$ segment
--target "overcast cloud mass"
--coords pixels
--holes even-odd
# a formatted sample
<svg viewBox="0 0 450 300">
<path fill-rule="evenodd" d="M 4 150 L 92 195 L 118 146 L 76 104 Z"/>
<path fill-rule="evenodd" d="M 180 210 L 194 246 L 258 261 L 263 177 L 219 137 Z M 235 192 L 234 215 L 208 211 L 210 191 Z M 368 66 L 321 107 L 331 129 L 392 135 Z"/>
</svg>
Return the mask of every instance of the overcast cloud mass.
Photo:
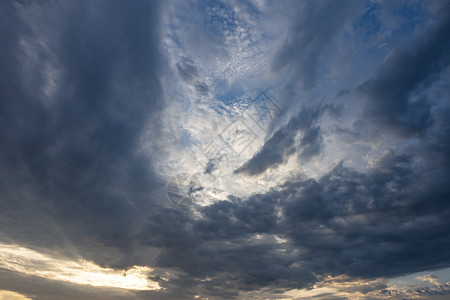
<svg viewBox="0 0 450 300">
<path fill-rule="evenodd" d="M 450 10 L 449 1 L 267 1 L 263 0 L 199 1 L 172 0 L 168 1 L 4 1 L 0 1 L 0 299 L 396 299 L 447 299 L 450 295 Z"/>
</svg>

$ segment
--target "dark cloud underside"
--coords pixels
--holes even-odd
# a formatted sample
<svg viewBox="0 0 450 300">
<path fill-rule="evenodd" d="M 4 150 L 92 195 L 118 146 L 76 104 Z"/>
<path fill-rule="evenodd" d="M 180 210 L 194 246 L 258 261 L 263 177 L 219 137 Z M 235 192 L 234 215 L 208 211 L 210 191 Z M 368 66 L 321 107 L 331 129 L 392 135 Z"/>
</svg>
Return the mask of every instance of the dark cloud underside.
<svg viewBox="0 0 450 300">
<path fill-rule="evenodd" d="M 423 95 L 423 91 L 427 89 L 433 81 L 438 80 L 442 71 L 450 64 L 450 29 L 449 6 L 445 2 L 436 20 L 425 30 L 417 35 L 412 41 L 393 50 L 388 56 L 386 60 L 376 71 L 373 77 L 361 85 L 357 89 L 363 96 L 366 103 L 365 116 L 379 125 L 385 126 L 401 135 L 422 135 L 426 129 L 432 125 L 432 118 L 430 113 L 431 105 L 430 101 Z"/>
<path fill-rule="evenodd" d="M 268 139 L 260 150 L 249 160 L 234 172 L 251 175 L 258 175 L 265 172 L 268 168 L 274 168 L 286 162 L 289 157 L 296 152 L 299 152 L 301 159 L 307 159 L 320 153 L 322 139 L 321 137 L 320 126 L 316 125 L 318 119 L 327 108 L 326 106 L 314 109 L 304 109 L 297 115 L 291 118 L 287 124 L 277 131 Z M 297 135 L 301 136 L 297 144 L 296 140 Z"/>
<path fill-rule="evenodd" d="M 15 241 L 45 247 L 61 246 L 65 239 L 76 241 L 83 254 L 102 263 L 116 263 L 117 258 L 84 248 L 83 239 L 94 239 L 111 246 L 127 249 L 129 236 L 139 220 L 140 211 L 156 200 L 149 196 L 158 180 L 151 170 L 151 162 L 135 154 L 139 136 L 146 121 L 152 119 L 157 130 L 158 112 L 162 106 L 160 85 L 157 78 L 160 59 L 158 47 L 158 5 L 153 2 L 141 2 L 130 5 L 120 1 L 106 2 L 70 2 L 53 5 L 49 2 L 33 3 L 21 3 L 5 1 L 2 5 L 2 41 L 0 58 L 2 67 L 0 82 L 0 120 L 1 205 L 1 220 L 2 234 Z M 48 69 L 58 73 L 58 84 L 50 96 L 46 89 L 50 75 Z"/>
<path fill-rule="evenodd" d="M 273 124 L 273 135 L 227 179 L 229 191 L 237 191 L 238 181 L 264 183 L 262 175 L 296 157 L 302 163 L 330 154 L 326 146 L 349 145 L 355 149 L 372 149 L 375 154 L 365 161 L 364 171 L 353 169 L 342 162 L 313 179 L 302 173 L 283 174 L 283 179 L 269 183 L 274 187 L 246 195 L 225 191 L 222 200 L 212 199 L 206 206 L 169 207 L 164 181 L 156 170 L 156 157 L 168 156 L 170 160 L 189 160 L 188 145 L 184 142 L 196 140 L 188 134 L 168 136 L 171 129 L 191 116 L 201 116 L 206 105 L 195 111 L 193 103 L 212 104 L 216 86 L 241 86 L 226 80 L 205 80 L 199 60 L 180 46 L 179 56 L 170 60 L 162 45 L 169 36 L 161 27 L 171 22 L 184 26 L 183 18 L 165 19 L 177 4 L 156 1 L 0 1 L 0 243 L 15 244 L 59 258 L 90 261 L 104 267 L 123 269 L 138 265 L 153 268 L 149 278 L 164 288 L 157 291 L 114 290 L 31 277 L 0 267 L 0 290 L 14 290 L 36 299 L 192 299 L 196 295 L 219 299 L 244 298 L 245 292 L 269 291 L 273 297 L 291 289 L 312 287 L 324 277 L 346 275 L 349 279 L 376 279 L 450 267 L 450 10 L 446 2 L 433 2 L 423 8 L 427 21 L 413 29 L 409 41 L 397 43 L 385 58 L 382 45 L 371 46 L 364 58 L 376 62 L 370 73 L 332 100 L 324 96 L 320 102 L 305 101 L 293 96 L 291 108 L 301 107 L 283 124 Z M 335 41 L 361 38 L 351 29 L 361 15 L 368 16 L 371 4 L 350 1 L 302 1 L 289 3 L 287 10 L 273 8 L 273 20 L 264 20 L 266 27 L 287 26 L 266 67 L 275 82 L 300 90 L 316 100 L 323 77 L 347 76 L 343 71 L 337 75 L 329 74 L 330 53 L 341 54 Z M 231 17 L 223 12 L 226 6 L 199 2 L 193 15 L 205 15 L 203 30 L 185 25 L 186 36 L 195 51 L 208 44 L 208 60 L 226 62 L 223 73 L 231 72 L 226 45 L 231 30 L 260 19 L 242 14 L 247 23 L 223 20 Z M 170 87 L 187 86 L 197 98 L 188 105 L 173 108 L 182 111 L 182 120 L 164 120 L 163 114 L 174 102 L 164 100 L 179 91 L 167 91 L 163 82 Z M 171 157 L 173 149 L 154 150 L 166 141 L 181 139 L 183 158 Z M 212 176 L 221 172 L 221 166 L 212 158 L 201 175 Z M 261 15 L 265 7 L 247 2 L 241 9 Z M 238 32 L 258 40 L 270 37 L 252 30 Z M 337 132 L 350 136 L 333 144 L 327 138 Z M 208 122 L 199 117 L 192 126 L 202 131 Z M 340 119 L 325 118 L 341 106 Z M 361 161 L 373 154 L 368 150 L 357 152 Z M 392 26 L 397 23 L 388 16 L 376 15 Z M 332 94 L 341 87 L 324 87 L 324 94 Z M 142 154 L 142 137 L 145 136 L 149 145 Z M 225 102 L 217 111 L 231 111 Z M 404 28 L 390 30 L 395 38 Z M 389 29 L 373 38 L 381 40 Z M 279 20 L 280 11 L 288 20 Z M 438 288 L 448 291 L 445 284 Z"/>
</svg>

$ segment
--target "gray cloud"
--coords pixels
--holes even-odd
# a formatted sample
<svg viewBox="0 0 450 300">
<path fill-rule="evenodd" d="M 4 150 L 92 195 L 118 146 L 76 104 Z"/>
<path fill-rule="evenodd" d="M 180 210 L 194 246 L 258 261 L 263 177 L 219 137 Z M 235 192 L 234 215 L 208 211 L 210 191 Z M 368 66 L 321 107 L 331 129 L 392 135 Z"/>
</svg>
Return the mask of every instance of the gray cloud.
<svg viewBox="0 0 450 300">
<path fill-rule="evenodd" d="M 364 115 L 367 119 L 392 130 L 401 135 L 422 135 L 426 129 L 432 125 L 433 120 L 430 111 L 432 103 L 420 94 L 429 87 L 431 83 L 439 78 L 441 73 L 450 63 L 449 41 L 447 37 L 450 35 L 450 19 L 448 15 L 448 7 L 447 3 L 442 3 L 441 11 L 429 27 L 416 35 L 412 41 L 391 51 L 386 60 L 376 71 L 372 77 L 357 88 L 362 95 L 366 105 Z"/>
<path fill-rule="evenodd" d="M 198 76 L 198 72 L 197 68 L 192 60 L 192 59 L 184 57 L 181 62 L 177 63 L 176 66 L 179 74 L 185 81 L 190 82 L 195 78 Z"/>
<path fill-rule="evenodd" d="M 157 263 L 162 268 L 180 267 L 186 274 L 184 280 L 191 282 L 201 291 L 208 294 L 220 285 L 219 294 L 225 288 L 245 289 L 249 287 L 273 286 L 281 289 L 312 285 L 318 280 L 316 275 L 347 275 L 359 278 L 375 278 L 422 271 L 429 268 L 442 268 L 450 265 L 446 251 L 450 247 L 447 229 L 449 212 L 447 202 L 450 196 L 450 190 L 445 182 L 449 179 L 449 170 L 442 169 L 441 180 L 435 181 L 431 170 L 414 168 L 414 155 L 388 153 L 369 174 L 363 174 L 339 165 L 320 179 L 300 179 L 290 181 L 268 193 L 253 196 L 246 200 L 232 198 L 228 201 L 218 202 L 202 209 L 200 220 L 187 212 L 168 210 L 158 210 L 142 233 L 143 241 L 147 244 L 165 249 L 159 257 Z M 279 243 L 273 236 L 283 237 L 287 242 Z M 230 286 L 218 283 L 224 280 L 230 282 Z M 207 284 L 200 280 L 210 278 Z M 168 286 L 173 283 L 161 283 Z"/>
<path fill-rule="evenodd" d="M 288 34 L 285 42 L 281 48 L 277 53 L 272 63 L 272 70 L 276 72 L 284 68 L 288 68 L 294 72 L 294 81 L 298 82 L 302 88 L 309 89 L 314 87 L 321 67 L 323 56 L 330 52 L 335 38 L 340 34 L 343 27 L 347 24 L 354 12 L 357 3 L 350 1 L 341 1 L 337 2 L 327 1 L 306 1 L 299 3 L 294 1 L 290 9 L 296 12 L 293 15 L 294 24 Z"/>
<path fill-rule="evenodd" d="M 204 82 L 197 80 L 199 76 L 199 72 L 194 62 L 191 58 L 183 57 L 181 61 L 178 63 L 176 65 L 177 70 L 182 79 L 189 84 L 195 87 L 196 92 L 201 95 L 206 96 L 209 94 L 209 86 Z"/>
<path fill-rule="evenodd" d="M 365 116 L 381 133 L 392 127 L 401 136 L 372 168 L 363 173 L 351 169 L 342 163 L 320 178 L 294 177 L 267 192 L 243 198 L 232 196 L 204 207 L 190 207 L 184 210 L 165 207 L 162 181 L 153 169 L 152 153 L 146 158 L 136 152 L 144 128 L 153 131 L 153 139 L 160 139 L 160 113 L 165 104 L 159 78 L 167 67 L 159 48 L 161 5 L 155 2 L 50 2 L 34 3 L 5 1 L 0 3 L 0 41 L 0 66 L 0 238 L 2 242 L 17 244 L 57 256 L 90 260 L 102 266 L 124 268 L 134 265 L 146 265 L 156 269 L 149 277 L 166 289 L 140 292 L 118 291 L 27 277 L 4 269 L 0 270 L 0 288 L 14 290 L 39 299 L 187 299 L 199 295 L 221 299 L 241 298 L 244 292 L 266 290 L 277 296 L 292 288 L 311 287 L 327 274 L 369 279 L 402 275 L 420 271 L 449 267 L 450 226 L 450 129 L 448 99 L 429 99 L 431 82 L 447 79 L 449 17 L 446 9 L 405 47 L 395 49 L 368 80 L 356 89 L 365 100 Z M 341 33 L 353 13 L 353 3 L 311 2 L 300 3 L 299 18 L 272 64 L 273 72 L 290 67 L 304 88 L 312 88 L 317 81 L 322 58 L 331 42 Z M 235 172 L 251 175 L 258 175 L 283 163 L 294 154 L 307 161 L 321 152 L 323 145 L 321 116 L 326 112 L 336 112 L 335 106 L 316 105 L 302 110 L 272 135 L 258 152 Z M 176 66 L 180 77 L 203 95 L 209 94 L 209 87 L 198 79 L 198 71 L 192 61 L 185 59 Z M 210 45 L 208 52 L 227 52 L 222 39 L 209 39 L 205 34 L 194 50 Z M 347 136 L 348 143 L 361 140 L 361 128 L 348 129 L 344 125 L 336 131 Z M 211 159 L 205 171 L 211 173 L 218 164 Z M 401 143 L 412 134 L 421 138 L 411 143 Z M 193 30 L 186 38 L 194 45 L 196 41 Z M 446 296 L 448 285 L 435 288 Z M 214 28 L 227 25 L 217 18 Z M 403 291 L 401 295 L 413 295 L 415 291 Z"/>
<path fill-rule="evenodd" d="M 426 287 L 414 288 L 396 289 L 392 290 L 388 289 L 384 289 L 379 292 L 377 296 L 381 297 L 385 297 L 391 299 L 402 299 L 409 298 L 413 297 L 417 299 L 446 299 L 450 293 L 450 284 L 446 283 L 433 288 Z"/>
<path fill-rule="evenodd" d="M 45 2 L 38 4 L 5 1 L 2 5 L 2 19 L 5 24 L 1 30 L 4 43 L 0 55 L 2 65 L 0 111 L 1 126 L 0 131 L 1 199 L 1 233 L 4 238 L 19 244 L 48 248 L 59 248 L 67 252 L 67 245 L 77 245 L 70 255 L 79 255 L 105 265 L 121 264 L 120 260 L 128 260 L 131 234 L 145 218 L 144 212 L 157 200 L 157 187 L 161 182 L 151 169 L 151 161 L 134 153 L 142 130 L 149 117 L 154 121 L 153 129 L 158 130 L 158 112 L 163 105 L 158 75 L 163 57 L 158 52 L 158 4 L 153 2 L 137 3 L 130 5 L 120 2 L 81 2 L 55 3 Z M 46 90 L 52 81 L 57 83 L 50 95 Z M 103 250 L 112 246 L 110 254 Z M 98 249 L 92 246 L 98 243 L 102 246 Z"/>
<path fill-rule="evenodd" d="M 197 81 L 195 85 L 195 88 L 198 94 L 199 93 L 201 95 L 207 96 L 209 93 L 210 88 L 209 87 L 206 83 L 198 81 Z"/>
<path fill-rule="evenodd" d="M 258 175 L 270 168 L 274 168 L 284 163 L 293 154 L 298 151 L 301 159 L 308 159 L 320 153 L 322 142 L 321 131 L 320 126 L 316 125 L 319 118 L 328 108 L 328 105 L 313 109 L 304 109 L 298 114 L 290 119 L 288 123 L 277 131 L 265 142 L 263 146 L 251 159 L 246 162 L 234 172 L 251 175 Z M 302 136 L 298 145 L 296 145 L 296 137 L 300 132 Z"/>
</svg>

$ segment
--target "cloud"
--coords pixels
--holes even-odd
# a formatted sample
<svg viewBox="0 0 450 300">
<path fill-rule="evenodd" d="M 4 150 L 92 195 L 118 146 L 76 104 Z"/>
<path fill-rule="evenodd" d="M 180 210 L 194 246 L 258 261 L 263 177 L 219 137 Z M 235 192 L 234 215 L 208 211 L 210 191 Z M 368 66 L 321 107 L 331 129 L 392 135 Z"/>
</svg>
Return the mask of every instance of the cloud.
<svg viewBox="0 0 450 300">
<path fill-rule="evenodd" d="M 237 173 L 252 175 L 258 175 L 265 172 L 268 168 L 274 168 L 286 162 L 289 157 L 297 151 L 301 159 L 308 159 L 320 153 L 322 145 L 322 139 L 320 126 L 316 125 L 319 118 L 327 109 L 327 106 L 315 108 L 306 108 L 301 111 L 295 116 L 290 119 L 288 123 L 279 129 L 267 140 L 259 151 L 251 158 L 235 171 Z M 301 136 L 298 143 L 297 137 L 301 132 Z"/>
<path fill-rule="evenodd" d="M 438 280 L 437 276 L 433 275 L 430 275 L 429 274 L 425 275 L 416 277 L 418 279 L 424 281 L 429 282 L 437 286 L 441 285 L 439 281 Z"/>
<path fill-rule="evenodd" d="M 444 203 L 450 196 L 450 191 L 445 183 L 449 176 L 447 170 L 442 181 L 434 182 L 429 170 L 418 170 L 413 167 L 415 159 L 412 155 L 389 153 L 367 174 L 360 173 L 339 165 L 320 179 L 298 179 L 289 181 L 267 193 L 255 195 L 245 200 L 235 198 L 215 203 L 200 210 L 197 217 L 185 211 L 159 210 L 150 218 L 146 228 L 142 233 L 143 242 L 164 249 L 157 261 L 158 267 L 171 268 L 178 267 L 184 272 L 183 281 L 190 282 L 205 294 L 213 293 L 216 286 L 219 294 L 232 285 L 237 289 L 251 286 L 255 289 L 262 286 L 290 289 L 300 286 L 309 287 L 318 282 L 320 276 L 345 274 L 353 278 L 374 279 L 421 271 L 430 268 L 442 268 L 449 265 L 446 250 L 449 246 L 447 232 L 449 212 Z M 170 288 L 170 281 L 161 285 Z M 218 284 L 225 279 L 230 284 Z M 432 251 L 433 255 L 423 255 Z M 186 286 L 186 294 L 191 290 Z"/>
<path fill-rule="evenodd" d="M 2 290 L 1 292 L 0 290 L 0 299 L 3 300 L 28 300 L 32 298 L 27 298 L 22 295 L 19 294 L 14 292 Z"/>
<path fill-rule="evenodd" d="M 17 298 L 21 300 L 24 299 L 66 299 L 70 300 L 85 299 L 96 299 L 100 300 L 105 298 L 112 299 L 144 299 L 134 293 L 124 289 L 119 289 L 108 287 L 94 287 L 87 285 L 79 285 L 62 281 L 49 280 L 42 277 L 29 276 L 16 272 L 1 269 L 0 274 L 2 277 L 2 285 L 7 286 L 9 290 L 20 291 L 20 294 L 28 298 Z"/>
<path fill-rule="evenodd" d="M 195 79 L 199 78 L 199 72 L 194 62 L 191 58 L 182 57 L 180 62 L 177 63 L 176 66 L 178 73 L 184 81 L 189 84 L 194 86 L 197 93 L 206 97 L 209 93 L 209 88 L 207 84 Z"/>
<path fill-rule="evenodd" d="M 11 245 L 0 244 L 0 255 L 1 261 L 0 266 L 5 269 L 21 273 L 22 274 L 41 277 L 48 279 L 68 282 L 76 284 L 105 287 L 111 287 L 132 290 L 150 290 L 159 289 L 159 285 L 147 279 L 152 270 L 147 267 L 141 267 L 135 266 L 127 270 L 116 270 L 100 267 L 91 262 L 81 260 L 75 261 L 56 258 L 22 247 Z"/>
<path fill-rule="evenodd" d="M 414 297 L 416 299 L 446 299 L 450 293 L 450 289 L 448 284 L 446 284 L 431 288 L 427 287 L 413 288 L 408 289 L 406 288 L 398 290 L 396 289 L 384 289 L 379 292 L 376 296 L 389 299 L 402 299 Z"/>
<path fill-rule="evenodd" d="M 433 209 L 437 204 L 429 203 L 430 199 L 439 202 L 440 197 L 449 198 L 449 190 L 443 186 L 433 186 L 427 177 L 411 169 L 412 159 L 402 155 L 388 155 L 380 162 L 379 167 L 368 175 L 359 174 L 338 165 L 331 173 L 317 181 L 310 180 L 286 185 L 285 193 L 296 196 L 287 201 L 285 208 L 285 221 L 287 233 L 297 245 L 305 250 L 302 259 L 307 261 L 312 270 L 323 269 L 333 273 L 367 277 L 387 276 L 420 270 L 421 267 L 434 265 L 438 268 L 448 264 L 443 253 L 435 250 L 433 257 L 423 255 L 424 249 L 443 249 L 449 246 L 441 240 L 447 212 Z M 420 208 L 428 202 L 430 207 L 425 210 Z M 408 260 L 408 266 L 401 267 Z"/>
<path fill-rule="evenodd" d="M 321 2 L 281 3 L 279 8 L 260 1 L 205 4 L 186 2 L 48 2 L 37 3 L 19 2 L 0 2 L 1 73 L 0 78 L 0 244 L 0 288 L 12 290 L 32 299 L 114 299 L 271 298 L 290 297 L 296 293 L 319 298 L 357 297 L 448 296 L 448 284 L 441 285 L 431 276 L 421 278 L 437 285 L 427 290 L 389 290 L 386 281 L 391 277 L 449 267 L 450 131 L 448 95 L 448 10 L 431 10 L 431 3 L 411 42 L 395 47 L 384 60 L 388 46 L 376 47 L 362 39 L 364 54 L 355 54 L 355 60 L 346 58 L 353 69 L 360 69 L 370 77 L 339 74 L 343 81 L 336 80 L 325 68 L 350 52 L 341 50 L 360 37 L 352 22 L 357 14 L 366 14 L 357 4 Z M 203 145 L 211 145 L 208 134 L 213 132 L 217 141 L 233 115 L 240 116 L 256 88 L 291 99 L 325 99 L 316 103 L 306 100 L 289 106 L 291 110 L 268 128 L 256 128 L 259 136 L 247 151 L 223 161 L 217 156 L 187 162 L 192 156 L 205 157 Z M 214 190 L 210 199 L 184 207 L 169 207 L 164 177 L 166 170 L 209 180 L 195 192 Z M 294 166 L 287 172 L 280 166 L 294 156 L 303 164 L 327 170 L 312 178 Z M 400 31 L 412 29 L 399 27 L 391 37 L 410 37 Z M 346 162 L 351 159 L 366 165 L 352 169 Z M 352 91 L 330 99 L 335 90 Z M 365 18 L 367 29 L 378 26 Z M 264 132 L 274 132 L 264 143 Z M 376 134 L 367 134 L 368 123 Z M 325 77 L 331 85 L 319 85 Z M 228 172 L 228 162 L 236 172 Z M 133 276 L 122 276 L 125 269 Z M 341 155 L 350 159 L 339 162 Z"/>
<path fill-rule="evenodd" d="M 196 67 L 193 61 L 189 58 L 183 57 L 182 61 L 176 64 L 177 69 L 180 76 L 185 80 L 189 82 L 193 80 L 194 78 L 198 76 L 198 72 Z"/>
<path fill-rule="evenodd" d="M 153 119 L 152 130 L 157 131 L 159 114 L 164 104 L 158 76 L 163 69 L 163 57 L 160 53 L 158 42 L 158 2 L 139 2 L 129 5 L 119 1 L 88 3 L 71 2 L 63 3 L 25 3 L 8 1 L 1 4 L 3 25 L 1 31 L 3 46 L 0 55 L 2 65 L 0 111 L 1 126 L 0 131 L 1 199 L 1 232 L 3 240 L 36 247 L 60 249 L 67 255 L 81 255 L 102 265 L 126 265 L 130 253 L 122 254 L 130 250 L 130 238 L 133 232 L 146 217 L 145 212 L 157 199 L 157 188 L 162 182 L 152 170 L 152 161 L 136 154 L 141 133 L 148 120 Z"/>
<path fill-rule="evenodd" d="M 327 54 L 331 51 L 334 40 L 341 32 L 347 23 L 350 21 L 355 9 L 355 3 L 350 1 L 341 1 L 338 3 L 331 3 L 327 1 L 306 1 L 301 3 L 295 2 L 289 9 L 295 12 L 292 19 L 295 20 L 286 37 L 283 45 L 277 52 L 272 64 L 272 68 L 273 72 L 277 72 L 286 67 L 294 73 L 294 81 L 298 82 L 302 89 L 310 89 L 314 87 L 318 78 L 322 64 L 323 56 Z"/>
<path fill-rule="evenodd" d="M 401 135 L 422 135 L 432 124 L 433 120 L 430 112 L 432 103 L 423 95 L 423 91 L 429 88 L 431 83 L 439 79 L 441 73 L 450 63 L 449 41 L 445 38 L 450 34 L 450 21 L 447 4 L 442 4 L 442 10 L 425 30 L 417 33 L 411 41 L 399 46 L 390 52 L 383 64 L 378 67 L 374 75 L 356 89 L 362 96 L 365 102 L 364 116 L 369 120 L 387 128 Z"/>
</svg>

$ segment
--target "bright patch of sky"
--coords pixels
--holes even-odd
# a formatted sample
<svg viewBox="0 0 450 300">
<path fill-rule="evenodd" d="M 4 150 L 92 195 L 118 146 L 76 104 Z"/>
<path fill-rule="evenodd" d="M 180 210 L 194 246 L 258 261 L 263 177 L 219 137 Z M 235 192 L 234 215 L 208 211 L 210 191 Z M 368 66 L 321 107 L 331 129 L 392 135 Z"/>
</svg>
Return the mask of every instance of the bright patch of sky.
<svg viewBox="0 0 450 300">
<path fill-rule="evenodd" d="M 398 34 L 411 35 L 420 22 L 413 22 L 411 26 L 395 21 L 398 16 L 408 18 L 417 8 L 382 8 L 376 3 L 367 7 L 366 12 L 349 26 L 335 43 L 329 43 L 336 49 L 324 56 L 325 63 L 320 67 L 319 85 L 309 91 L 301 89 L 294 83 L 286 86 L 291 73 L 283 71 L 275 73 L 271 71 L 271 63 L 290 29 L 289 18 L 291 13 L 287 3 L 282 2 L 278 5 L 264 1 L 241 2 L 175 1 L 166 4 L 162 33 L 163 48 L 167 55 L 171 68 L 163 78 L 165 96 L 171 105 L 163 112 L 164 136 L 158 141 L 144 136 L 142 146 L 144 152 L 159 147 L 158 169 L 163 177 L 169 180 L 178 174 L 194 174 L 205 187 L 203 199 L 197 199 L 196 203 L 202 205 L 211 204 L 211 199 L 225 200 L 228 195 L 247 196 L 254 193 L 266 191 L 298 173 L 317 178 L 324 174 L 341 161 L 353 168 L 363 171 L 367 170 L 390 149 L 385 140 L 375 141 L 372 135 L 361 139 L 361 132 L 353 121 L 362 111 L 357 98 L 344 102 L 337 96 L 343 88 L 353 88 L 372 73 L 393 43 L 390 39 Z M 338 103 L 345 116 L 337 119 L 324 114 L 321 123 L 324 133 L 324 151 L 317 157 L 306 163 L 291 156 L 287 163 L 259 178 L 246 178 L 233 172 L 254 155 L 275 130 L 285 123 L 303 106 L 313 106 L 321 103 Z M 281 108 L 281 113 L 272 118 L 264 128 L 248 118 L 249 106 L 262 91 Z M 222 136 L 231 130 L 244 133 L 238 151 Z M 293 94 L 285 96 L 286 89 L 292 90 Z M 416 12 L 416 19 L 422 15 Z M 292 106 L 294 101 L 301 104 Z"/>
</svg>

